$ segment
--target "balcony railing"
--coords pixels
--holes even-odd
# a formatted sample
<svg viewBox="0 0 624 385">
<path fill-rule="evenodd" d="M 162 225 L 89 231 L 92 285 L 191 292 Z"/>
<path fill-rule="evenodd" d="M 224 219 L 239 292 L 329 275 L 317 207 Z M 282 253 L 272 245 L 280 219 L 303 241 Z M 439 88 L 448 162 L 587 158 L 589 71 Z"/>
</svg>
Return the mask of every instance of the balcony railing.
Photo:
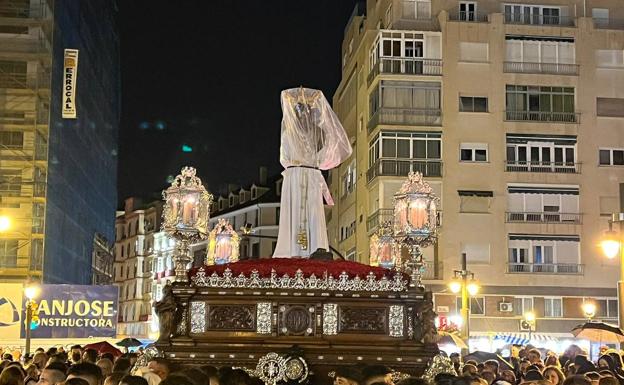
<svg viewBox="0 0 624 385">
<path fill-rule="evenodd" d="M 449 12 L 449 20 L 453 21 L 468 22 L 480 22 L 485 23 L 489 22 L 488 14 L 478 12 L 462 11 Z"/>
<path fill-rule="evenodd" d="M 525 172 L 548 173 L 568 173 L 566 174 L 580 173 L 581 164 L 572 162 L 560 162 L 538 161 L 518 161 L 506 160 L 506 171 L 511 172 Z"/>
<path fill-rule="evenodd" d="M 570 16 L 565 16 L 521 13 L 504 13 L 504 22 L 507 24 L 541 25 L 566 26 L 575 26 L 575 18 Z"/>
<path fill-rule="evenodd" d="M 594 18 L 594 28 L 597 29 L 610 29 L 623 30 L 624 28 L 624 19 L 618 19 L 598 18 Z"/>
<path fill-rule="evenodd" d="M 380 57 L 378 62 L 371 68 L 371 71 L 368 76 L 368 84 L 370 85 L 377 75 L 382 74 L 395 74 L 418 75 L 429 75 L 438 76 L 442 75 L 442 59 L 411 58 L 397 57 Z"/>
<path fill-rule="evenodd" d="M 506 212 L 506 221 L 510 223 L 556 223 L 581 224 L 581 213 L 570 213 L 548 212 Z"/>
<path fill-rule="evenodd" d="M 513 263 L 509 262 L 507 266 L 507 273 L 530 273 L 551 274 L 574 275 L 582 275 L 584 270 L 584 265 L 580 264 L 551 264 L 529 263 Z"/>
<path fill-rule="evenodd" d="M 505 121 L 520 121 L 543 122 L 573 123 L 579 123 L 580 119 L 580 113 L 572 112 L 535 111 L 517 111 L 507 110 L 505 113 Z"/>
<path fill-rule="evenodd" d="M 367 181 L 369 182 L 378 176 L 407 176 L 410 171 L 421 172 L 426 177 L 438 177 L 442 176 L 442 161 L 438 159 L 425 160 L 421 159 L 380 158 L 376 160 L 374 164 L 367 172 Z"/>
<path fill-rule="evenodd" d="M 545 74 L 572 75 L 578 75 L 579 69 L 579 65 L 575 64 L 547 63 L 519 62 L 512 62 L 506 61 L 504 64 L 504 72 L 509 73 Z"/>
<path fill-rule="evenodd" d="M 433 261 L 423 261 L 423 267 L 424 271 L 422 273 L 422 280 L 433 280 L 442 279 L 443 274 L 442 273 L 442 263 L 440 262 L 437 263 Z"/>
<path fill-rule="evenodd" d="M 367 233 L 371 234 L 376 231 L 381 223 L 388 222 L 392 222 L 394 219 L 394 208 L 381 208 L 376 211 L 367 218 Z M 442 227 L 442 211 L 437 211 L 437 226 Z"/>
<path fill-rule="evenodd" d="M 442 121 L 442 114 L 441 109 L 427 108 L 408 108 L 382 107 L 377 110 L 371 118 L 368 124 L 368 132 L 372 131 L 378 124 L 393 125 L 405 125 L 428 126 L 440 126 Z"/>
</svg>

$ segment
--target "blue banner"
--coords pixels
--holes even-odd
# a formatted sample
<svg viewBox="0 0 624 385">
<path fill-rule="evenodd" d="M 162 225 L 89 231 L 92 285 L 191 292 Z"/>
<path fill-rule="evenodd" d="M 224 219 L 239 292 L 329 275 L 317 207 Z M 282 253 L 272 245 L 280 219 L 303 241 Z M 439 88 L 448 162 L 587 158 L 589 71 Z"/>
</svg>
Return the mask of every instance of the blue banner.
<svg viewBox="0 0 624 385">
<path fill-rule="evenodd" d="M 33 300 L 37 305 L 37 310 L 34 319 L 38 319 L 31 329 L 31 338 L 77 338 L 100 337 L 116 337 L 118 299 L 118 287 L 114 286 L 78 285 L 42 285 L 39 296 Z M 27 299 L 24 297 L 23 304 L 24 313 L 22 319 L 26 320 Z M 25 322 L 22 322 L 21 333 L 23 339 L 25 335 Z"/>
</svg>

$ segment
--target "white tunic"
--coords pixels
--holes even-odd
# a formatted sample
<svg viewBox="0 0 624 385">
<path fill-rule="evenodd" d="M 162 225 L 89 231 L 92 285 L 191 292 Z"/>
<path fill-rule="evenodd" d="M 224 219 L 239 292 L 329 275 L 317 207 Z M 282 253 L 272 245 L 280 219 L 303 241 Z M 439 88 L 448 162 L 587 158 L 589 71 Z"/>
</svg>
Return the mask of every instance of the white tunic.
<svg viewBox="0 0 624 385">
<path fill-rule="evenodd" d="M 319 248 L 329 249 L 323 202 L 323 197 L 329 205 L 333 204 L 329 191 L 320 170 L 327 170 L 335 167 L 351 155 L 352 149 L 342 125 L 328 103 L 321 91 L 301 87 L 282 91 L 281 100 L 283 115 L 281 136 L 280 163 L 284 166 L 278 237 L 274 257 L 288 258 L 297 256 L 307 257 Z M 303 232 L 307 242 L 299 242 Z"/>
</svg>

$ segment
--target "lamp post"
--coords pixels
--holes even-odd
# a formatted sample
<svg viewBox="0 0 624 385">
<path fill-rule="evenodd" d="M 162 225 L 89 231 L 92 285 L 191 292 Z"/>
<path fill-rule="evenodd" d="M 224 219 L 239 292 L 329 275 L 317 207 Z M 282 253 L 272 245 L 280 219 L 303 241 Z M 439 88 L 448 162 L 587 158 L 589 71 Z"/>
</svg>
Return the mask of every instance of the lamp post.
<svg viewBox="0 0 624 385">
<path fill-rule="evenodd" d="M 168 236 L 176 239 L 176 250 L 173 258 L 176 281 L 181 282 L 188 282 L 187 269 L 192 259 L 189 250 L 190 245 L 208 237 L 208 223 L 210 206 L 214 197 L 206 191 L 199 177 L 197 177 L 195 168 L 189 167 L 184 167 L 179 175 L 175 178 L 170 187 L 163 191 L 163 198 L 165 202 L 162 216 L 163 218 L 162 229 Z"/>
<path fill-rule="evenodd" d="M 624 233 L 624 213 L 619 213 L 617 214 L 613 214 L 612 218 L 609 222 L 609 230 L 605 233 L 605 237 L 601 244 L 603 251 L 607 258 L 613 259 L 620 255 L 620 277 L 617 285 L 618 307 L 618 320 L 620 328 L 624 327 L 624 249 L 621 245 L 622 241 L 621 237 Z M 620 230 L 619 234 L 613 230 L 613 223 L 619 224 Z"/>
<path fill-rule="evenodd" d="M 461 292 L 461 310 L 460 314 L 462 319 L 461 334 L 462 339 L 469 342 L 470 325 L 470 313 L 469 302 L 470 296 L 474 296 L 478 293 L 480 286 L 474 277 L 474 273 L 467 270 L 467 266 L 466 253 L 462 253 L 461 258 L 461 270 L 454 270 L 454 276 L 449 284 L 449 288 L 453 293 L 457 293 Z"/>
<path fill-rule="evenodd" d="M 33 305 L 35 304 L 34 299 L 37 298 L 40 292 L 40 288 L 38 284 L 32 282 L 28 282 L 24 288 L 24 295 L 27 299 L 26 304 L 26 312 L 25 335 L 25 355 L 30 355 L 31 331 L 31 325 L 33 317 Z"/>
<path fill-rule="evenodd" d="M 535 329 L 536 321 L 536 317 L 534 312 L 530 311 L 523 314 L 522 326 L 524 329 L 528 329 L 528 335 L 529 343 L 531 343 L 532 337 L 532 333 Z"/>
<path fill-rule="evenodd" d="M 596 313 L 596 305 L 592 302 L 584 302 L 582 306 L 582 309 L 586 318 L 588 319 L 588 322 L 591 322 L 594 317 Z"/>
</svg>

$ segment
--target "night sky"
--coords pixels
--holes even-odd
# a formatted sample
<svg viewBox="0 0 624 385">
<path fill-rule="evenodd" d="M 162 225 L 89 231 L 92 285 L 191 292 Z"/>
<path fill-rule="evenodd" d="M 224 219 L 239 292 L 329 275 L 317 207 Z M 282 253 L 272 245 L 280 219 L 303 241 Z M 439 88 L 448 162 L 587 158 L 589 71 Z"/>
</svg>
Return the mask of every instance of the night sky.
<svg viewBox="0 0 624 385">
<path fill-rule="evenodd" d="M 259 165 L 269 166 L 269 176 L 281 172 L 279 161 L 279 141 L 281 114 L 279 94 L 282 89 L 301 85 L 322 90 L 330 102 L 340 79 L 340 50 L 343 32 L 356 0 L 177 0 L 119 0 L 122 85 L 122 118 L 120 131 L 118 187 L 120 203 L 127 196 L 147 196 L 164 189 L 168 175 L 176 175 L 183 165 L 195 166 L 209 189 L 216 194 L 227 183 L 247 185 L 256 180 Z"/>
</svg>

